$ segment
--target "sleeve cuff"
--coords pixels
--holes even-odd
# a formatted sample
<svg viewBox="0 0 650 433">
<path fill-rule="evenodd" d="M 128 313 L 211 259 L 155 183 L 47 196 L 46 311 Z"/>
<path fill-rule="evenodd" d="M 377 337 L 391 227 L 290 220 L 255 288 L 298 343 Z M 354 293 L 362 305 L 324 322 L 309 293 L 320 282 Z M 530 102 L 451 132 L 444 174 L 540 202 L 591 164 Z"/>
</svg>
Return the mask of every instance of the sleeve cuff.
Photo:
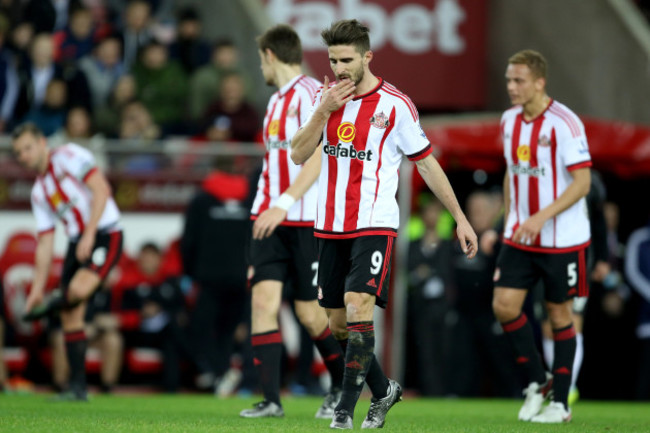
<svg viewBox="0 0 650 433">
<path fill-rule="evenodd" d="M 430 143 L 425 147 L 425 148 L 418 152 L 410 155 L 407 155 L 407 158 L 411 161 L 415 162 L 425 158 L 433 152 L 433 149 Z"/>
<path fill-rule="evenodd" d="M 97 167 L 93 167 L 85 174 L 82 180 L 84 181 L 82 182 L 86 182 L 89 177 L 95 172 L 97 171 Z"/>
<path fill-rule="evenodd" d="M 590 167 L 592 166 L 592 162 L 591 160 L 587 160 L 587 161 L 580 162 L 566 166 L 567 170 L 571 171 L 582 168 Z"/>
</svg>

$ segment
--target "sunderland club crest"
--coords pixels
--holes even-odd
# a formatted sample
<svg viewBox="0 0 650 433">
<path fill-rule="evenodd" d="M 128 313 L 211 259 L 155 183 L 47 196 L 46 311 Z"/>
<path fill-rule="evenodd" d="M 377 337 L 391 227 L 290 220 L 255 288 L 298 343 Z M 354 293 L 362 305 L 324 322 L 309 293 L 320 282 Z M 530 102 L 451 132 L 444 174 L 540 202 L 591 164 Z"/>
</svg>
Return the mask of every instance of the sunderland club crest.
<svg viewBox="0 0 650 433">
<path fill-rule="evenodd" d="M 538 140 L 538 146 L 541 147 L 550 147 L 551 143 L 550 144 L 550 140 L 546 135 L 542 135 Z"/>
<path fill-rule="evenodd" d="M 287 117 L 292 118 L 296 117 L 298 113 L 298 110 L 296 106 L 294 105 L 292 105 L 288 107 L 287 112 Z"/>
<path fill-rule="evenodd" d="M 380 129 L 384 129 L 391 125 L 387 115 L 382 112 L 378 112 L 380 113 L 375 113 L 370 119 L 370 121 L 371 125 L 375 127 Z"/>
</svg>

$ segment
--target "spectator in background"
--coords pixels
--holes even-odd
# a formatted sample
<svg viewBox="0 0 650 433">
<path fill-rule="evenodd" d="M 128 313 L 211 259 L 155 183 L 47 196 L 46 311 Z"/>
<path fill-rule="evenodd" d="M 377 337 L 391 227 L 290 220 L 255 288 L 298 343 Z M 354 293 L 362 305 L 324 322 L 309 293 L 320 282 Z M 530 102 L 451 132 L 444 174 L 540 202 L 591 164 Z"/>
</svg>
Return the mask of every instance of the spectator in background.
<svg viewBox="0 0 650 433">
<path fill-rule="evenodd" d="M 124 25 L 122 32 L 123 62 L 127 69 L 130 69 L 137 59 L 139 51 L 152 39 L 152 33 L 150 25 L 151 15 L 151 5 L 145 0 L 132 0 L 127 4 L 124 16 Z"/>
<path fill-rule="evenodd" d="M 75 142 L 85 147 L 90 150 L 95 158 L 97 165 L 100 170 L 105 171 L 108 167 L 104 146 L 105 140 L 103 135 L 94 132 L 90 115 L 84 107 L 74 107 L 68 111 L 66 118 L 65 125 L 54 134 L 49 137 L 49 142 L 52 147 L 58 147 L 70 142 Z"/>
<path fill-rule="evenodd" d="M 197 350 L 195 355 L 201 376 L 197 382 L 203 385 L 217 385 L 229 369 L 234 340 L 235 329 L 245 320 L 244 312 L 249 299 L 246 282 L 247 265 L 245 258 L 246 239 L 249 231 L 249 183 L 245 177 L 216 170 L 206 177 L 201 190 L 190 202 L 185 214 L 185 224 L 180 246 L 184 271 L 199 287 L 198 299 L 191 313 L 190 326 L 192 345 Z M 220 165 L 226 167 L 231 159 L 227 159 Z"/>
<path fill-rule="evenodd" d="M 44 135 L 49 137 L 61 128 L 64 124 L 66 116 L 67 90 L 65 82 L 55 78 L 48 82 L 44 101 L 42 105 L 32 108 L 25 117 L 24 121 L 34 122 L 42 131 Z"/>
<path fill-rule="evenodd" d="M 200 67 L 206 65 L 210 60 L 210 47 L 201 37 L 202 24 L 199 15 L 195 9 L 191 7 L 187 7 L 178 12 L 178 31 L 177 40 L 170 47 L 170 57 L 180 62 L 188 76 Z"/>
<path fill-rule="evenodd" d="M 245 98 L 245 86 L 243 77 L 237 73 L 230 73 L 223 76 L 220 84 L 219 99 L 208 108 L 204 116 L 204 129 L 206 137 L 211 141 L 226 141 L 253 142 L 258 134 L 259 126 L 259 116 L 256 110 Z"/>
<path fill-rule="evenodd" d="M 115 36 L 108 36 L 97 43 L 91 55 L 89 55 L 80 60 L 79 67 L 87 77 L 92 99 L 92 105 L 94 110 L 100 110 L 106 106 L 110 95 L 118 81 L 125 74 L 125 67 L 121 60 L 121 51 L 120 40 Z"/>
<path fill-rule="evenodd" d="M 32 23 L 35 33 L 40 33 L 42 32 L 51 33 L 56 30 L 62 29 L 67 24 L 67 0 L 28 0 L 23 11 L 23 16 Z M 65 7 L 65 16 L 58 13 L 54 3 L 56 1 Z"/>
<path fill-rule="evenodd" d="M 12 120 L 14 109 L 18 95 L 19 81 L 15 66 L 15 60 L 9 48 L 6 47 L 6 39 L 9 35 L 11 23 L 5 15 L 0 14 L 0 133 L 4 132 L 9 122 Z"/>
<path fill-rule="evenodd" d="M 123 110 L 128 104 L 136 99 L 136 84 L 132 75 L 123 75 L 116 83 L 111 93 L 108 98 L 105 106 L 100 106 L 94 113 L 94 123 L 98 131 L 109 137 L 114 138 L 120 136 L 120 130 L 121 118 Z"/>
<path fill-rule="evenodd" d="M 5 331 L 4 330 L 5 326 L 4 321 L 4 299 L 3 301 L 4 296 L 3 291 L 1 286 L 2 282 L 0 281 L 0 341 L 0 393 L 2 393 L 7 385 L 7 371 L 6 366 L 4 360 L 3 348 L 5 339 L 4 338 Z"/>
<path fill-rule="evenodd" d="M 133 75 L 135 79 L 137 96 L 147 108 L 151 114 L 155 123 L 161 126 L 165 132 L 179 133 L 182 129 L 181 124 L 185 111 L 187 88 L 187 78 L 179 64 L 174 61 L 169 61 L 167 47 L 157 41 L 151 41 L 143 49 L 140 61 L 133 67 Z"/>
<path fill-rule="evenodd" d="M 408 260 L 409 310 L 408 316 L 413 320 L 409 323 L 410 332 L 414 342 L 412 353 L 416 356 L 414 374 L 418 381 L 418 389 L 423 396 L 441 396 L 445 394 L 445 356 L 448 339 L 445 321 L 449 311 L 450 296 L 448 292 L 451 288 L 450 275 L 451 267 L 452 243 L 440 236 L 437 227 L 440 215 L 444 211 L 444 207 L 434 195 L 421 206 L 420 214 L 425 230 L 422 238 L 410 242 Z"/>
<path fill-rule="evenodd" d="M 224 39 L 215 43 L 212 50 L 210 64 L 202 67 L 195 72 L 191 77 L 189 91 L 189 110 L 192 120 L 199 122 L 205 114 L 206 110 L 219 96 L 219 92 L 221 80 L 224 74 L 228 73 L 237 72 L 243 78 L 245 86 L 245 93 L 249 93 L 251 80 L 239 62 L 239 53 L 232 40 Z"/>
<path fill-rule="evenodd" d="M 91 53 L 94 43 L 94 26 L 92 14 L 88 9 L 81 7 L 72 11 L 68 25 L 63 29 L 53 34 L 54 50 L 54 58 L 56 62 L 63 63 L 69 63 L 74 62 Z"/>
<path fill-rule="evenodd" d="M 492 310 L 492 302 L 494 286 L 493 280 L 496 258 L 494 251 L 490 255 L 480 248 L 473 260 L 468 260 L 459 248 L 455 248 L 450 262 L 452 281 L 455 291 L 452 304 L 456 319 L 451 330 L 451 340 L 455 342 L 451 347 L 451 369 L 448 377 L 449 393 L 465 397 L 475 397 L 481 395 L 487 385 L 490 394 L 502 397 L 518 397 L 521 385 L 512 374 L 515 364 L 510 355 L 508 344 Z M 502 199 L 500 194 L 481 191 L 475 191 L 467 198 L 466 205 L 467 217 L 479 237 L 491 229 L 500 215 Z"/>
<path fill-rule="evenodd" d="M 21 70 L 25 65 L 29 63 L 29 48 L 34 37 L 34 26 L 28 21 L 23 21 L 14 23 L 10 33 L 10 36 L 6 47 L 13 53 L 15 60 L 17 70 Z"/>
<path fill-rule="evenodd" d="M 160 138 L 161 134 L 160 128 L 153 120 L 151 115 L 143 103 L 137 100 L 126 103 L 122 111 L 119 133 L 119 139 L 154 140 Z"/>
<path fill-rule="evenodd" d="M 639 296 L 638 323 L 636 329 L 636 334 L 640 347 L 640 354 L 638 368 L 638 377 L 636 393 L 636 397 L 641 400 L 650 400 L 650 224 L 633 231 L 628 240 L 625 257 L 625 274 L 630 284 Z"/>
<path fill-rule="evenodd" d="M 14 119 L 21 119 L 31 108 L 40 108 L 44 101 L 48 83 L 53 79 L 59 79 L 64 81 L 69 89 L 75 89 L 67 92 L 68 97 L 67 102 L 68 106 L 80 105 L 90 108 L 90 93 L 85 75 L 73 66 L 63 68 L 54 62 L 53 55 L 53 43 L 51 35 L 42 33 L 36 36 L 33 41 L 30 52 L 30 62 L 19 71 L 21 85 L 19 95 L 14 114 Z"/>
</svg>

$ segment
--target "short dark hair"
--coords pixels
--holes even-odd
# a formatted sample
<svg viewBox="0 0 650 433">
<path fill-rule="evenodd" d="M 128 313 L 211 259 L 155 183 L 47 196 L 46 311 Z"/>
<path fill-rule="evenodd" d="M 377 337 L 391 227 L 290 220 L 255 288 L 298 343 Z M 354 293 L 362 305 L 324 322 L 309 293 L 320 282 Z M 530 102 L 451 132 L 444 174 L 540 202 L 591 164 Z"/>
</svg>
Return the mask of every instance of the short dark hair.
<svg viewBox="0 0 650 433">
<path fill-rule="evenodd" d="M 140 248 L 140 253 L 147 251 L 153 252 L 160 255 L 162 252 L 159 246 L 155 243 L 151 241 L 146 241 L 148 242 L 143 243 Z"/>
<path fill-rule="evenodd" d="M 263 52 L 267 49 L 271 50 L 275 54 L 278 59 L 284 63 L 292 65 L 301 64 L 303 56 L 300 38 L 293 28 L 287 25 L 281 24 L 273 27 L 268 30 L 256 39 L 258 44 L 259 49 Z"/>
<path fill-rule="evenodd" d="M 328 47 L 339 45 L 354 45 L 359 53 L 363 55 L 365 52 L 370 51 L 369 28 L 355 19 L 350 20 L 342 20 L 332 24 L 330 28 L 322 31 L 321 34 L 323 40 Z"/>
<path fill-rule="evenodd" d="M 12 140 L 16 140 L 24 134 L 27 133 L 31 133 L 34 137 L 38 138 L 45 137 L 42 131 L 35 123 L 31 122 L 25 122 L 15 127 L 12 132 Z"/>
</svg>

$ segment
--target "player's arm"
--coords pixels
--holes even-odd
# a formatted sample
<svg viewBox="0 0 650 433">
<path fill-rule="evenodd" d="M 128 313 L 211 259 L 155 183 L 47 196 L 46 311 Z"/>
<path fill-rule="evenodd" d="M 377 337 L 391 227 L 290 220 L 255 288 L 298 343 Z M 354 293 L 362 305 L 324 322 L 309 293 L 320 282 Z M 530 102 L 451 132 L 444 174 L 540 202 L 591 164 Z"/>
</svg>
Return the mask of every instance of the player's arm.
<svg viewBox="0 0 650 433">
<path fill-rule="evenodd" d="M 86 178 L 85 183 L 91 192 L 91 199 L 90 216 L 80 240 L 77 246 L 76 255 L 77 259 L 82 262 L 88 259 L 92 251 L 99 222 L 111 193 L 110 185 L 104 175 L 99 170 L 95 170 Z"/>
<path fill-rule="evenodd" d="M 323 93 L 319 104 L 314 111 L 308 122 L 295 134 L 291 142 L 291 158 L 295 164 L 304 164 L 314 152 L 321 140 L 323 130 L 331 114 L 336 111 L 354 98 L 355 83 L 347 79 L 341 81 L 332 87 L 329 87 L 329 78 L 325 76 L 323 86 Z"/>
<path fill-rule="evenodd" d="M 573 179 L 565 191 L 553 202 L 533 215 L 521 224 L 512 237 L 513 242 L 529 243 L 536 238 L 546 221 L 554 217 L 570 207 L 588 194 L 590 188 L 591 178 L 590 167 L 584 167 L 569 172 Z"/>
<path fill-rule="evenodd" d="M 430 189 L 450 212 L 454 218 L 457 224 L 457 233 L 462 250 L 469 258 L 473 258 L 478 251 L 477 236 L 469 223 L 460 206 L 453 190 L 446 175 L 435 158 L 431 154 L 426 157 L 415 162 L 420 174 L 427 184 Z"/>
<path fill-rule="evenodd" d="M 320 173 L 321 159 L 321 154 L 320 149 L 318 146 L 316 151 L 307 161 L 294 181 L 276 201 L 272 207 L 263 212 L 255 221 L 253 228 L 253 239 L 262 239 L 270 236 L 280 223 L 285 220 L 289 209 L 298 200 L 305 194 L 318 178 Z"/>
<path fill-rule="evenodd" d="M 45 289 L 49 274 L 53 256 L 54 231 L 52 230 L 39 234 L 35 255 L 35 272 L 29 296 L 27 298 L 25 310 L 27 312 L 31 311 L 34 307 L 42 303 Z"/>
<path fill-rule="evenodd" d="M 503 184 L 503 188 L 504 210 L 504 229 L 506 225 L 508 220 L 508 213 L 510 209 L 510 186 L 508 169 L 506 168 Z"/>
</svg>

